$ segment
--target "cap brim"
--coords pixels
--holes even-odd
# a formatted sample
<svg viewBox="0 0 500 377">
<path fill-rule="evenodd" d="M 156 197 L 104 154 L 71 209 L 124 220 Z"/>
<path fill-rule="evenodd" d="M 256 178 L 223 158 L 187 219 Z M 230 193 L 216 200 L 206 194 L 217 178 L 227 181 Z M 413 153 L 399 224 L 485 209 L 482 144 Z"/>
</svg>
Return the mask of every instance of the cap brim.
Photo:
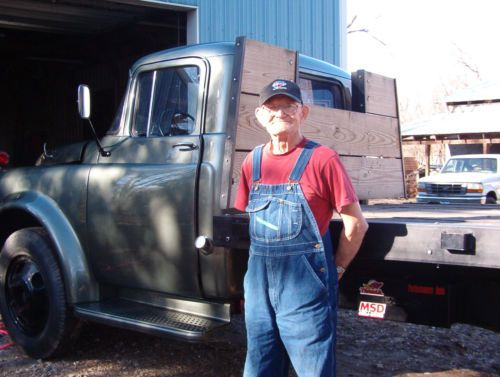
<svg viewBox="0 0 500 377">
<path fill-rule="evenodd" d="M 279 95 L 283 95 L 288 97 L 299 103 L 303 103 L 301 99 L 287 92 L 281 92 L 277 91 L 275 92 L 270 94 L 269 96 L 262 98 L 259 99 L 259 106 L 261 106 L 271 98 Z"/>
</svg>

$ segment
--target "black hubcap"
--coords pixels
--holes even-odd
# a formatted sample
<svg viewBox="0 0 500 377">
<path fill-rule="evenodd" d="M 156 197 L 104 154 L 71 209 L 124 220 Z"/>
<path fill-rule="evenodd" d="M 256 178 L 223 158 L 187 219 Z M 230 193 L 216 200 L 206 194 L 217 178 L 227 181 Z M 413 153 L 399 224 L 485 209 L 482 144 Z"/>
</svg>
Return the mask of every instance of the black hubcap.
<svg viewBox="0 0 500 377">
<path fill-rule="evenodd" d="M 7 273 L 6 286 L 6 297 L 10 312 L 16 324 L 27 334 L 32 336 L 40 333 L 44 328 L 47 321 L 49 302 L 45 282 L 35 262 L 30 258 L 26 256 L 22 256 L 15 259 L 10 265 Z"/>
</svg>

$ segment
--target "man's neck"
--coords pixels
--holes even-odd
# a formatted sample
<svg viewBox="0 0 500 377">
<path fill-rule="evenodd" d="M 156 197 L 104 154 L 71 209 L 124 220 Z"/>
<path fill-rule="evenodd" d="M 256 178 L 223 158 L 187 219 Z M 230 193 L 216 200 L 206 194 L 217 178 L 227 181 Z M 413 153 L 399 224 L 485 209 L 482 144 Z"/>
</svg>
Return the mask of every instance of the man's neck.
<svg viewBox="0 0 500 377">
<path fill-rule="evenodd" d="M 271 153 L 275 155 L 279 155 L 284 154 L 294 149 L 304 138 L 300 133 L 292 135 L 285 134 L 287 135 L 271 135 L 271 143 L 270 147 Z"/>
</svg>

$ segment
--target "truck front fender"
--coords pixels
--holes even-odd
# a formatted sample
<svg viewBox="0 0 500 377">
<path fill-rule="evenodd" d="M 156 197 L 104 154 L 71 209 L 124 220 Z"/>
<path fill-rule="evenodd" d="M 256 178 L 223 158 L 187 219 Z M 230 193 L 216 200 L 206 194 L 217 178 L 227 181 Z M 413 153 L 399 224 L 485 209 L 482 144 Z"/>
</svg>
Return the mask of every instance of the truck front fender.
<svg viewBox="0 0 500 377">
<path fill-rule="evenodd" d="M 0 205 L 0 226 L 2 230 L 0 245 L 4 243 L 9 234 L 18 229 L 31 226 L 42 226 L 50 236 L 62 271 L 65 284 L 67 300 L 70 305 L 81 302 L 96 301 L 99 297 L 98 286 L 90 271 L 81 243 L 73 227 L 55 201 L 46 195 L 34 192 L 21 192 L 6 196 Z"/>
</svg>

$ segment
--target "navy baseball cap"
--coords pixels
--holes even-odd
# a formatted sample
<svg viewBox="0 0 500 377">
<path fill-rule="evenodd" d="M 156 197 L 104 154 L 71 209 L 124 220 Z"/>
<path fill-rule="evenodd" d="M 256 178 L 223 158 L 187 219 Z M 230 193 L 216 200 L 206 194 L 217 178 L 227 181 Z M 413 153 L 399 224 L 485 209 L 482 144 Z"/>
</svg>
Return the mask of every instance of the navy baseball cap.
<svg viewBox="0 0 500 377">
<path fill-rule="evenodd" d="M 278 95 L 284 95 L 302 104 L 303 103 L 300 89 L 297 84 L 292 81 L 288 80 L 279 79 L 272 82 L 262 89 L 260 93 L 259 102 L 259 106 L 261 106 L 268 100 L 272 97 Z"/>
</svg>

